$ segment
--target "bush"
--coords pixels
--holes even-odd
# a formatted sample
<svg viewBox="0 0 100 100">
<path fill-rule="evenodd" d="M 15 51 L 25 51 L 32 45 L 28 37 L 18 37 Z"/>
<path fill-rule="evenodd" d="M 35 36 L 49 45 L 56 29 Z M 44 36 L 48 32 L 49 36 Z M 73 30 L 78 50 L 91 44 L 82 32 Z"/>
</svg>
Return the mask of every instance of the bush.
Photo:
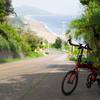
<svg viewBox="0 0 100 100">
<path fill-rule="evenodd" d="M 1 50 L 6 48 L 8 51 L 10 49 L 10 45 L 8 41 L 7 41 L 5 37 L 4 39 L 2 35 L 0 35 L 0 52 Z"/>
<path fill-rule="evenodd" d="M 39 48 L 43 48 L 44 46 L 41 44 L 39 44 Z"/>
<path fill-rule="evenodd" d="M 44 55 L 40 53 L 40 54 L 36 52 L 29 52 L 31 53 L 27 56 L 33 58 L 43 57 Z"/>
<path fill-rule="evenodd" d="M 40 51 L 39 48 L 36 48 L 36 51 Z"/>
<path fill-rule="evenodd" d="M 72 57 L 73 58 L 69 58 L 70 61 L 76 61 L 76 58 Z"/>
<path fill-rule="evenodd" d="M 45 54 L 49 54 L 49 52 L 45 52 Z"/>
<path fill-rule="evenodd" d="M 10 50 L 16 53 L 19 53 L 20 51 L 24 52 L 28 52 L 30 47 L 29 46 L 29 45 L 24 37 L 20 36 L 16 30 L 10 25 L 9 25 L 6 23 L 0 23 L 0 42 L 1 40 L 0 45 L 0 50 L 5 49 Z"/>
</svg>

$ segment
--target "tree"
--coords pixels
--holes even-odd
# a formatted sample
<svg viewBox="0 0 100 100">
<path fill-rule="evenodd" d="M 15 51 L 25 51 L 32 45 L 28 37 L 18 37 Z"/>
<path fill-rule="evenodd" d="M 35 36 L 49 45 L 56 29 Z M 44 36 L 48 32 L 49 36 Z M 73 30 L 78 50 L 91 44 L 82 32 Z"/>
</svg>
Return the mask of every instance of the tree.
<svg viewBox="0 0 100 100">
<path fill-rule="evenodd" d="M 55 42 L 55 48 L 58 48 L 56 49 L 61 48 L 62 41 L 58 36 Z"/>
<path fill-rule="evenodd" d="M 80 3 L 82 3 L 82 5 L 88 5 L 89 3 L 94 1 L 94 0 L 80 0 Z M 97 3 L 100 2 L 99 0 L 95 0 L 96 3 L 97 1 Z"/>
<path fill-rule="evenodd" d="M 33 51 L 37 48 L 38 44 L 37 46 L 37 41 L 35 35 L 32 35 L 28 33 L 26 33 L 25 36 L 27 41 L 31 48 L 31 51 L 35 52 Z"/>
<path fill-rule="evenodd" d="M 11 3 L 12 3 L 12 0 L 4 0 L 5 12 L 6 12 L 5 16 L 8 16 L 10 14 L 15 14 L 14 9 Z"/>
<path fill-rule="evenodd" d="M 13 14 L 17 15 L 14 11 L 14 9 L 11 3 L 12 3 L 12 0 L 0 0 L 0 22 L 3 22 L 5 17 L 5 20 L 7 16 L 11 14 Z"/>
<path fill-rule="evenodd" d="M 88 2 L 88 6 L 85 7 L 85 9 L 84 13 L 81 17 L 80 19 L 76 19 L 74 20 L 70 23 L 70 27 L 71 29 L 75 28 L 76 29 L 75 33 L 75 37 L 81 39 L 79 38 L 84 38 L 84 40 L 89 42 L 91 45 L 92 46 L 94 47 L 95 45 L 95 41 L 99 41 L 100 37 L 100 27 L 99 29 L 100 25 L 100 8 L 99 4 L 100 6 L 100 2 L 95 2 L 98 0 L 91 0 Z M 68 31 L 67 34 L 69 34 Z"/>
<path fill-rule="evenodd" d="M 90 1 L 94 1 L 92 0 L 80 0 L 80 2 L 84 5 L 88 5 Z"/>
<path fill-rule="evenodd" d="M 4 2 L 3 4 L 4 0 L 0 0 L 0 21 L 1 23 L 4 19 L 5 12 L 4 7 Z"/>
</svg>

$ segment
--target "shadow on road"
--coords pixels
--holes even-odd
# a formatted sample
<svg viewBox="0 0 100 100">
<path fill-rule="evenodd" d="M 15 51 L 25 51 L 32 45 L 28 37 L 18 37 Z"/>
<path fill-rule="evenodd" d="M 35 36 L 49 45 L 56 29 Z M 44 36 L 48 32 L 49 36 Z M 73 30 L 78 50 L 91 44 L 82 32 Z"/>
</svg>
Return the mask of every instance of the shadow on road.
<svg viewBox="0 0 100 100">
<path fill-rule="evenodd" d="M 74 68 L 73 63 L 72 65 L 68 63 L 64 65 L 62 64 L 58 66 L 52 71 L 49 74 L 45 72 L 39 73 L 37 73 L 23 74 L 9 79 L 5 79 L 0 81 L 0 100 L 16 100 L 20 99 L 23 95 L 25 95 L 22 100 L 91 100 L 100 100 L 100 96 L 98 95 L 97 88 L 96 86 L 93 86 L 92 89 L 88 90 L 85 85 L 86 83 L 86 77 L 88 76 L 89 72 L 82 70 L 79 75 L 79 79 L 78 86 L 77 86 L 75 91 L 69 96 L 64 96 L 61 91 L 61 83 L 63 78 L 67 71 L 68 71 Z M 49 68 L 55 66 L 46 66 Z"/>
</svg>

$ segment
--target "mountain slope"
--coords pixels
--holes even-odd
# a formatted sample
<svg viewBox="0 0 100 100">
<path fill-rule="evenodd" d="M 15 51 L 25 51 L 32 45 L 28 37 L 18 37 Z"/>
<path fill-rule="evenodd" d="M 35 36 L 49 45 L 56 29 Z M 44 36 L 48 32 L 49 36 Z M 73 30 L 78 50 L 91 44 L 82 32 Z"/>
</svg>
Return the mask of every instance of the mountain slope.
<svg viewBox="0 0 100 100">
<path fill-rule="evenodd" d="M 35 8 L 37 7 L 28 6 L 24 5 L 26 6 L 16 7 L 15 6 L 14 10 L 17 14 L 24 15 L 51 15 L 52 13 L 46 11 L 41 9 Z"/>
</svg>

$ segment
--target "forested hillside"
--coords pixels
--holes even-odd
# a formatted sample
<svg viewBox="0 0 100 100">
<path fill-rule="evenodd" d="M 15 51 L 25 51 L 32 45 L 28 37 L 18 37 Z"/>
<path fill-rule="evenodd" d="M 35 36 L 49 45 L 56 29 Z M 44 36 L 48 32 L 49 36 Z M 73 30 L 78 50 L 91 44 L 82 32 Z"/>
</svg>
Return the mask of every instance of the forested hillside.
<svg viewBox="0 0 100 100">
<path fill-rule="evenodd" d="M 14 9 L 11 3 L 12 3 L 11 0 L 0 0 L 0 13 L 1 11 L 0 16 L 0 50 L 1 52 L 4 48 L 5 49 L 9 51 L 14 52 L 16 54 L 20 53 L 21 52 L 22 52 L 26 55 L 30 55 L 33 51 L 34 52 L 37 47 L 38 47 L 41 42 L 42 44 L 43 39 L 36 36 L 36 33 L 32 31 L 29 29 L 30 30 L 25 30 L 23 29 L 24 27 L 25 26 L 23 22 L 20 17 L 14 17 L 13 19 L 9 18 L 9 15 L 12 14 L 15 16 L 17 16 L 17 15 L 14 11 Z M 18 27 L 18 23 L 20 24 Z M 17 26 L 16 24 L 17 21 Z M 22 27 L 23 25 L 23 28 Z"/>
</svg>

